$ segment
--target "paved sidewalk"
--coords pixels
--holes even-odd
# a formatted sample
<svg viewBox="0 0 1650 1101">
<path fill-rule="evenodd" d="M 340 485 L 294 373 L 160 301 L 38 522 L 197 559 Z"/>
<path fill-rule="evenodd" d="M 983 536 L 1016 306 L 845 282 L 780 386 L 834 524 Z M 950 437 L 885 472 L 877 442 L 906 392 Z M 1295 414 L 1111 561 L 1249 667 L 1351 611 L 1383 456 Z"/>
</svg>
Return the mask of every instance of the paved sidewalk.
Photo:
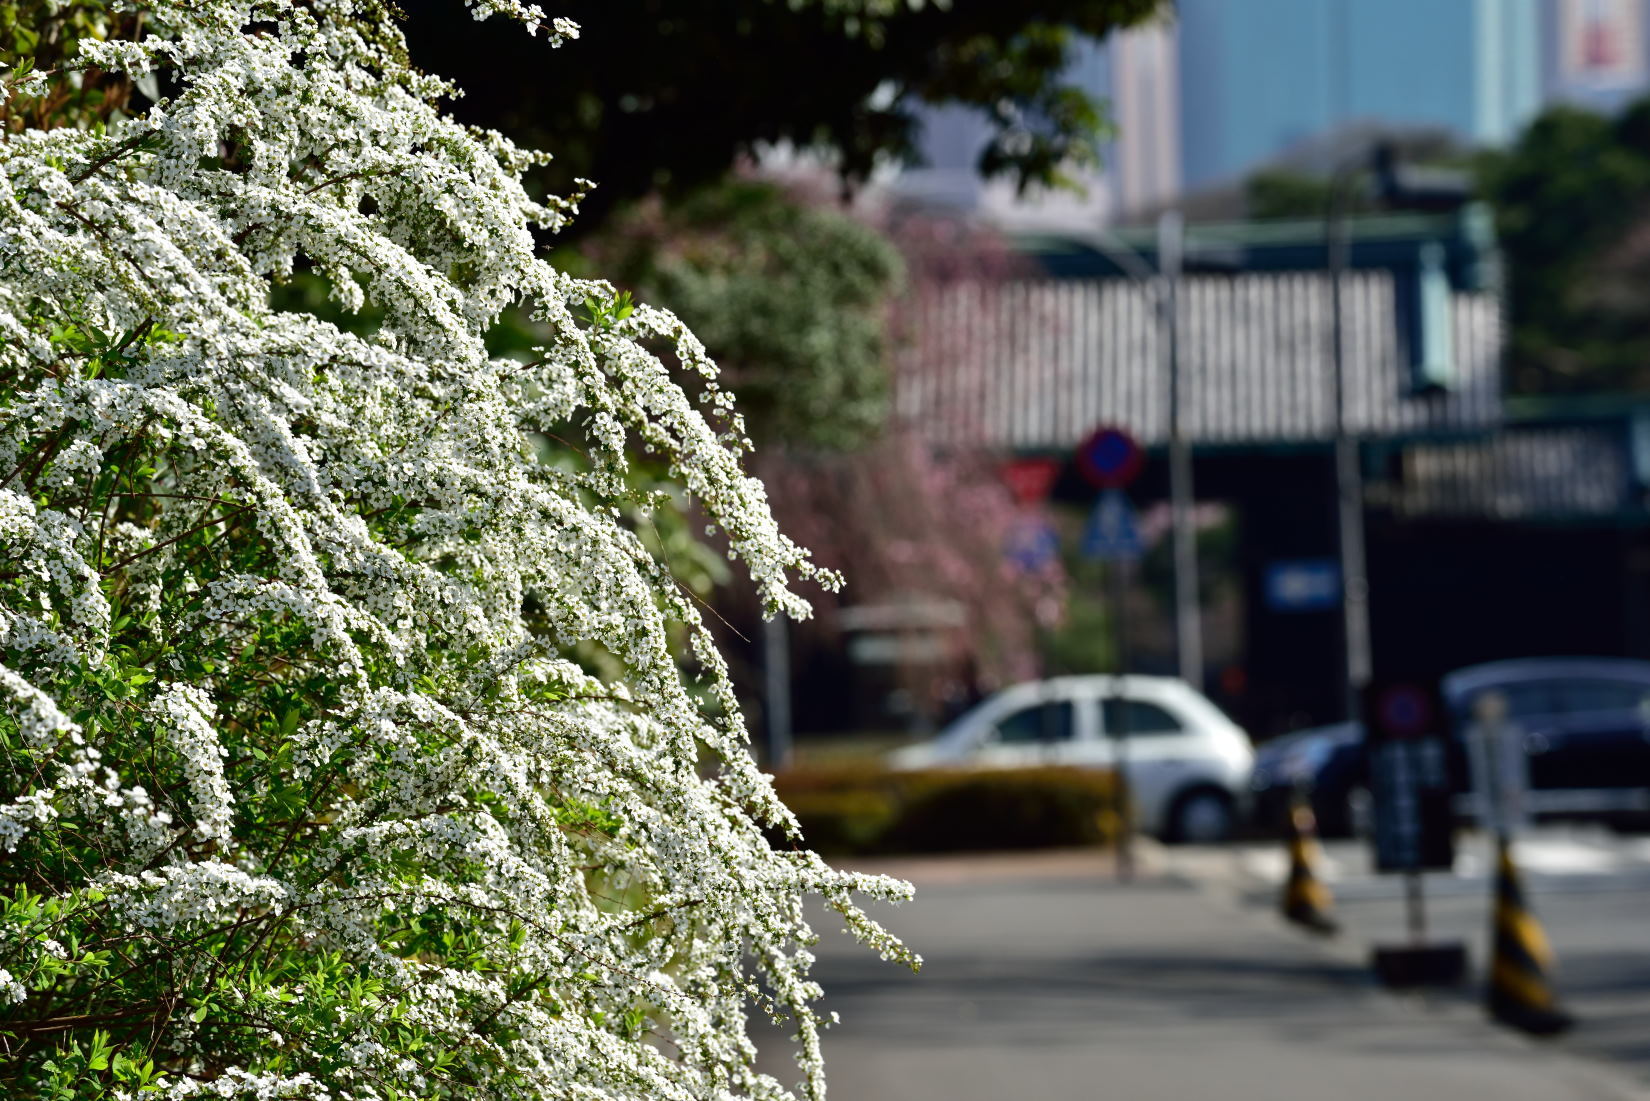
<svg viewBox="0 0 1650 1101">
<path fill-rule="evenodd" d="M 1322 1101 L 1481 1098 L 1503 1101 L 1623 1101 L 1650 1097 L 1607 1068 L 1543 1050 L 1446 1005 L 1431 1013 L 1373 989 L 1363 967 L 1339 960 L 1268 920 L 1182 879 L 1152 873 L 1120 886 L 1100 859 L 1084 854 L 910 862 L 877 867 L 917 881 L 918 901 L 883 915 L 928 961 L 920 977 L 879 961 L 836 934 L 836 923 L 822 918 L 817 974 L 844 1023 L 826 1034 L 832 1098 L 841 1101 L 959 1101 L 1102 1098 L 1112 1101 Z M 790 1082 L 777 1036 L 764 1037 L 768 1069 Z"/>
</svg>

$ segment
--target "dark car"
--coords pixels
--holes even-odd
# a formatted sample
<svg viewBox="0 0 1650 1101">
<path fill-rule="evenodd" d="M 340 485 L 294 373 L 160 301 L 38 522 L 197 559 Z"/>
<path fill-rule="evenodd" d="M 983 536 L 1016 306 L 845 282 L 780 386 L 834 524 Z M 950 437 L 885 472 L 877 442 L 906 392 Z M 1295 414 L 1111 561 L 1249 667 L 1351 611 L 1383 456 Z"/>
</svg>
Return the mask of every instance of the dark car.
<svg viewBox="0 0 1650 1101">
<path fill-rule="evenodd" d="M 1623 659 L 1583 658 L 1545 658 L 1502 661 L 1464 668 L 1445 677 L 1440 686 L 1452 716 L 1457 783 L 1464 792 L 1469 782 L 1460 737 L 1481 695 L 1494 691 L 1505 699 L 1509 719 L 1522 734 L 1529 763 L 1531 804 L 1538 818 L 1595 820 L 1619 828 L 1641 828 L 1650 823 L 1650 663 Z M 1344 723 L 1295 734 L 1272 755 L 1270 742 L 1257 753 L 1253 798 L 1258 824 L 1270 829 L 1281 826 L 1290 788 L 1299 781 L 1306 783 L 1322 835 L 1343 836 L 1362 831 L 1368 820 L 1367 771 L 1360 724 Z"/>
<path fill-rule="evenodd" d="M 1254 823 L 1260 829 L 1272 833 L 1282 829 L 1294 789 L 1300 785 L 1312 796 L 1321 834 L 1339 836 L 1351 831 L 1350 824 L 1341 822 L 1346 818 L 1346 790 L 1340 783 L 1324 781 L 1362 760 L 1362 729 L 1359 723 L 1349 721 L 1297 731 L 1275 737 L 1257 747 L 1251 779 L 1250 806 Z"/>
</svg>

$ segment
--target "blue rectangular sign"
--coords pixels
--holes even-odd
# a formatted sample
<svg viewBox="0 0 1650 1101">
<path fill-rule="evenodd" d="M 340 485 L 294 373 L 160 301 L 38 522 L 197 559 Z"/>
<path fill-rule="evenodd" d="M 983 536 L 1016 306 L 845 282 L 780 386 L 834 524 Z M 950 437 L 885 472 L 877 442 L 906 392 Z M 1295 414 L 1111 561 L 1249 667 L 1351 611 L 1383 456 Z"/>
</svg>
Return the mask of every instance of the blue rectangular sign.
<svg viewBox="0 0 1650 1101">
<path fill-rule="evenodd" d="M 1278 560 L 1267 565 L 1264 580 L 1265 603 L 1270 610 L 1284 612 L 1306 612 L 1332 609 L 1339 604 L 1341 591 L 1339 566 L 1335 559 Z"/>
</svg>

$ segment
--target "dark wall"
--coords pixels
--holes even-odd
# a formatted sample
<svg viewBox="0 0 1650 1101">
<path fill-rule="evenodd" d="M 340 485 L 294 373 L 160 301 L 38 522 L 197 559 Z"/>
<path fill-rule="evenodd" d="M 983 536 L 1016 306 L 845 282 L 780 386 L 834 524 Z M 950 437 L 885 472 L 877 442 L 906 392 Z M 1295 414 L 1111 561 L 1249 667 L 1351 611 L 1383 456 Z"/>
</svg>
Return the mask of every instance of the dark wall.
<svg viewBox="0 0 1650 1101">
<path fill-rule="evenodd" d="M 1268 566 L 1281 560 L 1334 558 L 1337 544 L 1333 467 L 1327 454 L 1228 459 L 1227 499 L 1238 510 L 1246 612 L 1246 688 L 1239 708 L 1243 723 L 1257 736 L 1340 720 L 1344 707 L 1342 622 L 1338 606 L 1325 610 L 1278 611 L 1268 607 L 1264 585 Z"/>
<path fill-rule="evenodd" d="M 1420 520 L 1370 510 L 1365 517 L 1374 673 L 1378 677 L 1435 676 L 1472 663 L 1509 658 L 1561 655 L 1650 657 L 1650 532 L 1606 522 L 1589 525 L 1480 520 Z M 1344 643 L 1339 609 L 1283 612 L 1268 608 L 1264 586 L 1267 567 L 1278 560 L 1337 557 L 1332 459 L 1327 450 L 1271 453 L 1217 453 L 1198 456 L 1194 476 L 1199 500 L 1224 499 L 1238 515 L 1246 614 L 1243 694 L 1223 701 L 1256 737 L 1344 718 Z M 1161 460 L 1150 462 L 1132 496 L 1142 503 L 1167 496 Z"/>
<path fill-rule="evenodd" d="M 1368 525 L 1373 626 L 1378 675 L 1440 674 L 1461 666 L 1496 659 L 1558 655 L 1643 656 L 1644 592 L 1632 565 L 1641 534 L 1611 528 L 1478 522 L 1408 521 L 1374 514 Z"/>
</svg>

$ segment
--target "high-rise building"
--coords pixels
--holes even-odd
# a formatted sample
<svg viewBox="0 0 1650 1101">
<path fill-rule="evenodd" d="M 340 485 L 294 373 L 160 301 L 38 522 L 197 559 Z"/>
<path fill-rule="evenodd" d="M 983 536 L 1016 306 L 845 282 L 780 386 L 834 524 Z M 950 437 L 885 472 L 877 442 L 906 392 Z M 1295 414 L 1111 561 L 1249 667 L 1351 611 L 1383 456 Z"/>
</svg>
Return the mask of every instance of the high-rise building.
<svg viewBox="0 0 1650 1101">
<path fill-rule="evenodd" d="M 1467 146 L 1505 143 L 1539 108 L 1543 99 L 1542 2 L 1533 0 L 1178 0 L 1182 169 L 1187 188 L 1230 182 L 1295 147 L 1352 126 L 1445 131 Z"/>
<path fill-rule="evenodd" d="M 1106 155 L 1106 169 L 1118 209 L 1125 214 L 1166 203 L 1179 193 L 1181 182 L 1180 104 L 1177 32 L 1172 24 L 1164 21 L 1117 34 L 1106 42 L 1111 113 L 1117 132 Z"/>
</svg>

